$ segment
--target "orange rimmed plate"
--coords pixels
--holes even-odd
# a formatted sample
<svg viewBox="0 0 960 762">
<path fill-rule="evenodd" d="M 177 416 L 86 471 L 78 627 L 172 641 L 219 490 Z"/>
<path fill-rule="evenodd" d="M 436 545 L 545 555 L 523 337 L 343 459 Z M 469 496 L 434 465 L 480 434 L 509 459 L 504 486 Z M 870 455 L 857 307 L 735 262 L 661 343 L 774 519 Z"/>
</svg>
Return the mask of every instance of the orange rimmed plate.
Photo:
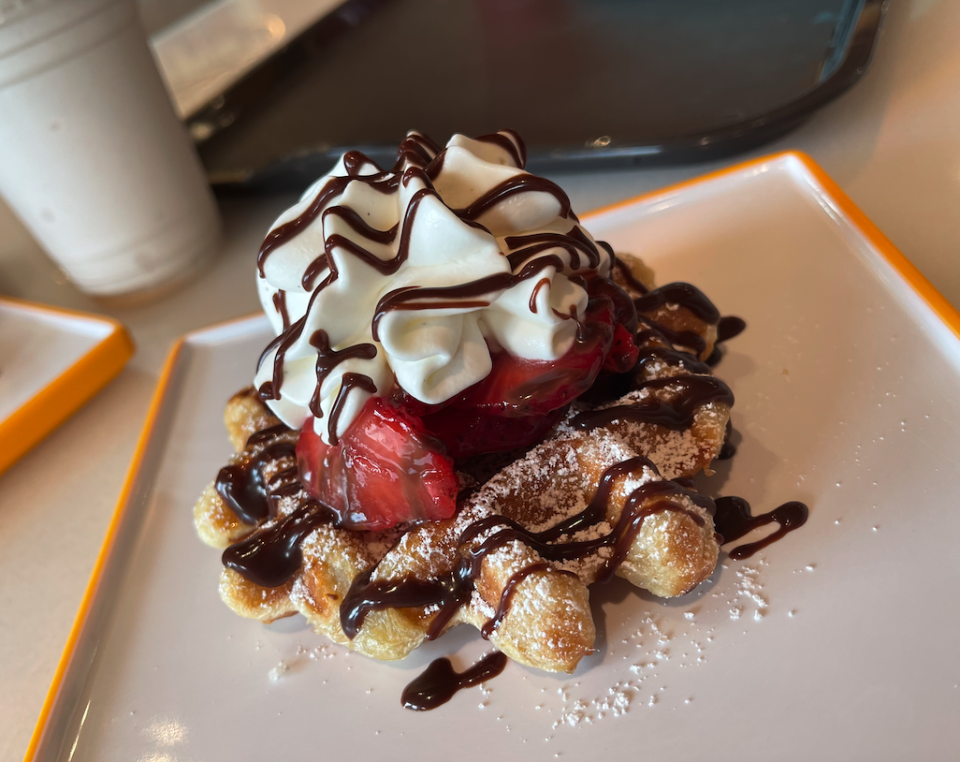
<svg viewBox="0 0 960 762">
<path fill-rule="evenodd" d="M 0 474 L 40 441 L 118 374 L 133 354 L 133 345 L 125 329 L 117 322 L 105 317 L 37 304 L 9 297 L 0 297 Z"/>
<path fill-rule="evenodd" d="M 451 652 L 462 667 L 489 647 L 464 627 L 399 663 L 376 663 L 329 644 L 294 617 L 267 627 L 234 616 L 218 599 L 219 554 L 199 543 L 191 524 L 191 503 L 230 455 L 221 419 L 226 397 L 250 381 L 259 351 L 271 336 L 265 318 L 248 319 L 188 335 L 170 357 L 127 484 L 28 753 L 29 760 L 141 760 L 347 757 L 433 760 L 536 760 L 650 757 L 676 760 L 949 759 L 960 746 L 960 656 L 957 652 L 960 512 L 953 510 L 960 484 L 960 317 L 808 158 L 789 153 L 771 156 L 600 211 L 585 219 L 594 234 L 647 259 L 662 281 L 688 279 L 709 294 L 724 313 L 745 317 L 748 330 L 730 343 L 717 372 L 737 394 L 733 415 L 739 452 L 701 484 L 711 494 L 740 494 L 762 511 L 796 498 L 812 506 L 804 528 L 745 561 L 724 560 L 711 580 L 688 597 L 659 602 L 618 582 L 594 590 L 599 650 L 572 676 L 543 674 L 512 665 L 483 692 L 472 688 L 433 712 L 415 714 L 400 708 L 400 689 L 434 657 Z"/>
</svg>

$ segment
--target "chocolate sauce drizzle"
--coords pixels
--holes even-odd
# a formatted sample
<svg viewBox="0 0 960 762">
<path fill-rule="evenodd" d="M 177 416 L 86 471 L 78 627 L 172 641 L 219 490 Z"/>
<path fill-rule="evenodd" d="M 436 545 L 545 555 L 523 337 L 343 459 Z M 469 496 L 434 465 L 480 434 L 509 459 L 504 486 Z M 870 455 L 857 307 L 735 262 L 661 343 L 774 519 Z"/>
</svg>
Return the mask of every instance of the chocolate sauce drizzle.
<svg viewBox="0 0 960 762">
<path fill-rule="evenodd" d="M 724 316 L 719 321 L 717 328 L 717 342 L 725 342 L 739 335 L 746 327 L 746 322 L 741 318 L 734 316 Z"/>
<path fill-rule="evenodd" d="M 288 329 L 290 325 L 290 321 L 286 303 L 286 292 L 281 290 L 280 290 L 273 294 L 272 301 L 275 309 L 277 310 L 281 317 L 282 323 L 282 330 L 284 331 Z"/>
<path fill-rule="evenodd" d="M 629 288 L 639 294 L 644 295 L 650 291 L 633 273 L 627 263 L 616 257 L 609 245 L 604 242 L 598 242 L 606 247 L 612 259 L 614 269 L 616 270 L 627 284 Z"/>
<path fill-rule="evenodd" d="M 541 252 L 557 248 L 563 249 L 569 254 L 570 268 L 574 270 L 581 270 L 581 255 L 586 257 L 589 268 L 595 269 L 600 267 L 602 258 L 597 247 L 583 232 L 577 225 L 565 234 L 557 233 L 537 233 L 525 235 L 509 236 L 505 238 L 505 244 L 511 252 L 507 257 L 512 269 L 515 270 L 527 260 Z"/>
<path fill-rule="evenodd" d="M 706 323 L 715 324 L 720 320 L 720 313 L 710 300 L 699 289 L 688 283 L 679 282 L 667 284 L 644 294 L 633 300 L 638 313 L 652 312 L 667 304 L 682 306 Z"/>
<path fill-rule="evenodd" d="M 545 286 L 550 285 L 551 281 L 549 278 L 544 278 L 537 282 L 532 290 L 528 304 L 531 313 L 536 314 L 538 311 L 537 300 L 540 290 Z"/>
<path fill-rule="evenodd" d="M 386 314 L 395 310 L 437 309 L 449 307 L 467 308 L 488 306 L 490 300 L 472 301 L 475 297 L 488 295 L 508 289 L 523 281 L 540 276 L 543 270 L 551 266 L 560 272 L 563 268 L 563 263 L 558 255 L 552 254 L 538 257 L 526 263 L 518 273 L 497 273 L 465 284 L 429 288 L 405 287 L 388 292 L 378 302 L 372 323 L 372 333 L 374 340 L 379 341 L 379 324 Z"/>
<path fill-rule="evenodd" d="M 710 374 L 709 366 L 690 353 L 663 347 L 650 346 L 640 352 L 635 372 L 644 370 L 646 366 L 655 362 L 662 363 L 670 367 L 680 367 L 690 373 L 697 374 Z"/>
<path fill-rule="evenodd" d="M 506 129 L 496 133 L 489 134 L 474 138 L 479 142 L 484 142 L 496 145 L 502 149 L 510 155 L 515 167 L 522 169 L 526 167 L 526 150 L 525 143 L 517 132 L 511 129 Z"/>
<path fill-rule="evenodd" d="M 420 608 L 437 605 L 438 611 L 428 626 L 426 636 L 430 641 L 440 635 L 461 605 L 468 601 L 482 570 L 482 562 L 488 554 L 513 541 L 519 541 L 530 547 L 547 561 L 567 561 L 580 558 L 606 547 L 614 548 L 598 575 L 600 582 L 609 579 L 623 560 L 647 517 L 666 510 L 684 513 L 703 526 L 702 516 L 672 499 L 685 498 L 709 513 L 713 513 L 713 501 L 673 481 L 651 481 L 640 486 L 628 496 L 613 528 L 608 534 L 589 540 L 554 543 L 562 537 L 605 520 L 610 493 L 617 479 L 645 468 L 658 473 L 653 463 L 644 457 L 636 457 L 613 465 L 603 473 L 594 496 L 583 511 L 542 532 L 534 533 L 511 520 L 499 515 L 482 518 L 470 524 L 459 537 L 458 562 L 451 571 L 434 580 L 404 579 L 372 580 L 375 567 L 356 579 L 342 602 L 340 610 L 342 630 L 351 639 L 357 636 L 368 612 L 390 608 Z M 507 613 L 514 591 L 529 574 L 539 572 L 570 574 L 547 564 L 536 564 L 537 568 L 525 568 L 515 574 L 505 585 L 495 615 L 481 630 L 483 637 L 490 637 Z M 473 540 L 491 530 L 496 530 L 477 545 Z"/>
<path fill-rule="evenodd" d="M 725 316 L 720 319 L 717 328 L 717 339 L 713 350 L 705 362 L 710 367 L 715 367 L 720 361 L 722 357 L 721 343 L 731 339 L 738 335 L 745 329 L 746 325 L 744 320 L 735 316 Z"/>
<path fill-rule="evenodd" d="M 233 544 L 224 551 L 222 557 L 223 565 L 236 571 L 249 581 L 266 588 L 273 588 L 281 586 L 290 580 L 299 570 L 303 561 L 301 546 L 302 540 L 321 524 L 335 521 L 335 513 L 317 500 L 308 499 L 292 512 L 275 523 L 260 529 L 248 537 Z"/>
<path fill-rule="evenodd" d="M 309 408 L 314 417 L 319 419 L 323 417 L 320 402 L 321 387 L 326 378 L 340 363 L 353 358 L 365 360 L 370 360 L 377 356 L 377 347 L 369 342 L 350 346 L 342 350 L 332 350 L 329 335 L 321 329 L 314 332 L 310 340 L 311 345 L 317 349 L 316 373 L 316 386 L 309 404 Z M 375 385 L 370 377 L 364 376 L 369 385 L 376 389 Z M 360 374 L 350 374 L 356 377 Z"/>
<path fill-rule="evenodd" d="M 284 424 L 280 423 L 252 433 L 247 439 L 246 444 L 249 445 L 264 443 L 277 437 L 281 434 L 292 431 Z"/>
<path fill-rule="evenodd" d="M 441 658 L 433 661 L 423 673 L 406 686 L 401 695 L 401 702 L 405 708 L 417 711 L 431 710 L 449 701 L 459 690 L 475 686 L 500 674 L 506 666 L 507 658 L 505 654 L 495 651 L 484 657 L 463 673 L 456 672 L 448 658 Z"/>
<path fill-rule="evenodd" d="M 809 509 L 803 502 L 790 501 L 767 513 L 756 516 L 751 516 L 751 507 L 745 499 L 733 495 L 716 499 L 716 513 L 714 519 L 716 530 L 723 538 L 723 542 L 729 542 L 739 539 L 755 529 L 773 523 L 778 524 L 778 529 L 766 537 L 757 541 L 739 546 L 728 553 L 731 559 L 745 559 L 802 526 L 808 518 Z"/>
<path fill-rule="evenodd" d="M 518 586 L 530 575 L 539 572 L 551 573 L 556 571 L 548 562 L 540 562 L 528 566 L 513 574 L 505 585 L 496 610 L 493 617 L 480 628 L 481 636 L 485 639 L 489 639 L 495 630 L 499 627 L 509 610 L 515 592 Z"/>
<path fill-rule="evenodd" d="M 351 180 L 363 178 L 348 175 L 348 177 L 331 178 L 323 187 L 305 211 L 293 219 L 277 227 L 268 234 L 258 253 L 257 263 L 260 276 L 264 277 L 264 267 L 270 253 L 304 231 L 319 215 L 331 199 L 341 194 Z M 348 173 L 351 166 L 348 164 Z"/>
<path fill-rule="evenodd" d="M 499 273 L 470 282 L 453 286 L 425 288 L 407 286 L 388 292 L 378 302 L 372 323 L 373 339 L 379 341 L 379 325 L 384 316 L 393 310 L 415 310 L 451 308 L 474 309 L 489 306 L 490 300 L 476 300 L 477 297 L 493 295 L 527 280 L 540 277 L 546 269 L 553 268 L 557 273 L 565 270 L 564 261 L 556 254 L 542 254 L 544 252 L 561 248 L 570 254 L 571 267 L 578 268 L 580 264 L 580 253 L 586 254 L 591 270 L 601 264 L 599 251 L 579 228 L 574 227 L 566 234 L 548 233 L 507 237 L 507 247 L 522 246 L 507 257 L 512 269 L 519 272 Z M 539 289 L 550 282 L 550 278 L 541 278 L 532 291 L 528 306 L 531 312 L 537 313 L 536 298 Z M 575 312 L 568 315 L 557 313 L 559 318 L 576 320 Z"/>
<path fill-rule="evenodd" d="M 312 261 L 305 269 L 301 284 L 306 291 L 311 290 L 318 275 L 328 269 L 333 250 L 338 247 L 348 251 L 382 272 L 382 260 L 340 234 L 332 234 L 324 240 L 324 253 Z M 380 244 L 390 244 L 395 240 L 399 227 L 399 223 L 384 232 L 373 228 L 352 208 L 341 206 L 327 208 L 323 213 L 322 219 L 324 226 L 328 217 L 336 216 L 344 220 L 355 231 L 367 239 Z"/>
<path fill-rule="evenodd" d="M 693 331 L 673 331 L 645 316 L 638 313 L 638 322 L 645 327 L 636 334 L 636 342 L 639 347 L 648 341 L 655 340 L 666 343 L 676 348 L 677 346 L 689 349 L 698 357 L 702 355 L 706 348 L 706 342 L 699 334 Z"/>
<path fill-rule="evenodd" d="M 271 443 L 254 456 L 240 463 L 226 466 L 220 470 L 215 481 L 215 490 L 244 524 L 256 524 L 271 516 L 270 496 L 263 475 L 263 465 L 281 458 L 295 456 L 295 444 L 282 441 Z M 273 435 L 267 432 L 281 433 L 279 426 L 253 435 L 248 441 L 260 442 Z M 260 433 L 262 438 L 253 440 Z M 288 431 L 284 425 L 282 430 Z"/>
<path fill-rule="evenodd" d="M 675 430 L 686 429 L 693 425 L 695 413 L 704 405 L 716 402 L 732 406 L 735 399 L 728 386 L 715 376 L 690 375 L 692 376 L 663 377 L 642 382 L 636 385 L 636 389 L 661 389 L 672 386 L 680 387 L 680 392 L 673 401 L 668 402 L 652 396 L 627 405 L 621 405 L 580 413 L 572 419 L 571 424 L 574 428 L 588 430 L 617 421 L 629 421 L 659 425 Z"/>
<path fill-rule="evenodd" d="M 359 388 L 371 394 L 377 393 L 377 387 L 371 378 L 363 374 L 347 372 L 343 375 L 340 388 L 330 411 L 328 422 L 328 440 L 331 445 L 336 445 L 339 441 L 337 433 L 340 415 L 341 416 L 349 394 L 352 389 Z"/>
<path fill-rule="evenodd" d="M 346 176 L 329 178 L 300 215 L 270 231 L 257 256 L 260 276 L 271 253 L 308 228 L 319 217 L 324 227 L 329 216 L 337 216 L 362 238 L 380 244 L 391 244 L 400 236 L 396 255 L 386 261 L 343 234 L 324 235 L 324 251 L 305 268 L 301 286 L 312 293 L 305 314 L 309 314 L 318 295 L 340 277 L 332 253 L 336 249 L 357 258 L 384 275 L 396 273 L 409 256 L 410 237 L 418 207 L 424 198 L 437 195 L 432 183 L 442 168 L 446 152 L 426 136 L 411 132 L 400 145 L 396 163 L 390 171 L 384 171 L 360 152 L 350 151 L 343 158 Z M 449 290 L 409 287 L 386 294 L 379 304 L 372 323 L 373 339 L 378 340 L 378 326 L 385 313 L 394 309 L 411 310 L 441 309 L 454 306 L 464 309 L 477 309 L 489 306 L 489 300 L 475 298 L 488 295 L 540 274 L 547 267 L 564 270 L 563 261 L 555 255 L 536 258 L 536 268 L 523 267 L 520 274 L 491 279 L 484 279 Z M 392 194 L 416 177 L 426 186 L 412 196 L 401 223 L 383 231 L 371 227 L 355 210 L 339 205 L 330 206 L 354 182 L 361 182 L 381 193 Z M 545 193 L 557 200 L 560 216 L 577 222 L 565 193 L 555 183 L 535 175 L 523 174 L 509 178 L 480 196 L 465 208 L 451 210 L 467 224 L 486 230 L 476 219 L 500 203 L 522 193 Z M 508 238 L 508 248 L 523 247 L 509 254 L 512 269 L 539 253 L 560 248 L 568 253 L 572 270 L 579 270 L 582 256 L 594 270 L 603 262 L 600 251 L 576 223 L 567 234 L 548 233 Z M 265 401 L 280 399 L 286 352 L 301 338 L 306 317 L 291 323 L 286 313 L 285 296 L 281 291 L 273 300 L 283 319 L 283 332 L 264 350 L 259 363 L 275 350 L 272 380 L 261 385 L 260 394 Z M 504 149 L 518 169 L 525 165 L 526 149 L 520 136 L 509 130 L 476 138 Z M 309 407 L 316 417 L 319 409 L 319 395 L 316 391 Z M 375 171 L 361 176 L 364 167 L 373 167 Z M 531 297 L 531 313 L 536 311 L 535 299 Z M 316 280 L 326 272 L 324 279 L 315 287 Z"/>
<path fill-rule="evenodd" d="M 571 205 L 569 199 L 562 189 L 553 182 L 539 176 L 528 174 L 514 176 L 505 180 L 482 195 L 466 207 L 452 210 L 460 219 L 475 220 L 494 207 L 505 200 L 520 193 L 537 192 L 549 194 L 558 202 L 559 208 L 558 216 L 565 218 L 571 218 Z"/>
<path fill-rule="evenodd" d="M 731 458 L 736 454 L 737 448 L 731 441 L 731 437 L 733 433 L 732 422 L 728 419 L 725 431 L 724 441 L 717 456 L 717 460 L 726 460 Z"/>
</svg>

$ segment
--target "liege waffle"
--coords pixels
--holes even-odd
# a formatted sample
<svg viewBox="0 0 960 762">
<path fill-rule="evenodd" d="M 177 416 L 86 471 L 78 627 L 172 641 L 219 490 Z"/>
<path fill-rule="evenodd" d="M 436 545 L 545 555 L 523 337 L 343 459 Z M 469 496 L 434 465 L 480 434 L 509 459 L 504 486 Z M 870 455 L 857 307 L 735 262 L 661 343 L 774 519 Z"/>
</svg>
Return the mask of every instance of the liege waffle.
<svg viewBox="0 0 960 762">
<path fill-rule="evenodd" d="M 270 508 L 254 522 L 237 514 L 212 484 L 204 491 L 195 507 L 196 530 L 205 543 L 235 554 L 261 551 L 256 542 L 285 523 L 304 527 L 298 546 L 284 562 L 293 573 L 260 585 L 227 566 L 221 572 L 220 596 L 238 614 L 266 622 L 300 612 L 319 633 L 375 659 L 402 659 L 426 639 L 464 622 L 479 628 L 499 650 L 523 664 L 551 671 L 571 671 L 594 648 L 595 630 L 589 603 L 589 585 L 614 573 L 660 597 L 685 594 L 713 572 L 719 551 L 708 499 L 695 493 L 685 480 L 708 468 L 723 444 L 732 398 L 701 363 L 713 353 L 717 322 L 676 304 L 655 304 L 640 313 L 641 360 L 623 396 L 592 408 L 576 405 L 545 441 L 510 462 L 467 496 L 453 518 L 386 535 L 349 531 L 322 520 L 322 512 L 302 513 L 309 498 L 297 479 L 293 447 L 298 433 L 284 428 L 250 389 L 228 401 L 225 418 L 230 438 L 238 452 L 230 465 L 256 464 Z M 639 260 L 623 258 L 630 270 L 618 269 L 618 283 L 630 292 L 632 278 L 651 288 L 650 273 Z M 650 423 L 651 411 L 664 411 L 668 424 Z M 573 518 L 592 508 L 592 520 L 577 523 Z M 639 420 L 631 420 L 630 410 L 644 411 Z M 262 457 L 271 446 L 277 457 Z"/>
</svg>

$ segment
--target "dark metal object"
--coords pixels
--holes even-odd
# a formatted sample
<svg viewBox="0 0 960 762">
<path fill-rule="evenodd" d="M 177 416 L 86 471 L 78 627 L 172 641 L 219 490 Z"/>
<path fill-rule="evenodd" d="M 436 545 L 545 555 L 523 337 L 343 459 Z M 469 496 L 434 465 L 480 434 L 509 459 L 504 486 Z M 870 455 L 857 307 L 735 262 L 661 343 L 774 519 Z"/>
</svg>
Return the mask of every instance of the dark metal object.
<svg viewBox="0 0 960 762">
<path fill-rule="evenodd" d="M 870 64 L 887 0 L 819 0 L 823 10 L 804 25 L 794 20 L 806 9 L 819 5 L 798 0 L 726 0 L 666 0 L 632 3 L 627 0 L 483 0 L 448 2 L 433 0 L 349 0 L 189 120 L 193 134 L 204 138 L 199 149 L 215 186 L 263 190 L 300 190 L 328 169 L 344 150 L 358 147 L 383 166 L 392 164 L 396 145 L 406 127 L 424 129 L 443 141 L 451 131 L 484 132 L 507 126 L 518 127 L 528 140 L 529 168 L 535 172 L 652 164 L 673 164 L 712 160 L 753 148 L 795 128 L 814 111 L 856 83 Z M 409 56 L 415 47 L 429 50 L 427 61 L 443 58 L 430 48 L 483 38 L 477 45 L 486 56 L 485 69 L 465 68 L 471 89 L 491 84 L 512 61 L 501 62 L 504 50 L 516 50 L 516 41 L 496 23 L 506 16 L 514 23 L 522 6 L 527 6 L 527 23 L 546 38 L 527 65 L 520 50 L 516 79 L 508 81 L 504 98 L 496 91 L 484 113 L 462 114 L 463 100 L 437 110 L 437 99 L 450 96 L 443 69 L 390 67 L 391 56 Z M 542 66 L 545 51 L 574 57 L 578 34 L 613 34 L 622 44 L 623 32 L 613 21 L 631 14 L 638 16 L 654 59 L 647 77 L 618 79 L 624 71 L 582 71 L 596 60 L 610 67 L 617 57 L 604 58 L 603 41 L 585 41 L 587 62 L 566 63 L 559 74 L 579 84 L 579 102 L 593 105 L 580 108 L 576 97 L 564 104 L 552 93 L 542 101 L 523 97 L 524 77 L 550 79 L 551 71 Z M 465 8 L 487 22 L 486 30 L 449 31 L 451 19 L 434 17 L 452 7 Z M 622 94 L 614 96 L 626 83 L 637 88 L 655 118 L 627 114 Z M 416 123 L 389 124 L 396 103 L 381 103 L 392 92 L 414 102 L 405 117 Z M 676 51 L 677 42 L 704 44 L 705 39 L 715 47 L 705 53 Z M 690 35 L 677 31 L 677 17 L 696 11 Z M 674 36 L 660 47 L 655 23 L 663 23 Z M 382 58 L 369 72 L 355 71 L 371 55 L 376 51 Z M 578 136 L 552 129 L 566 119 Z M 380 121 L 383 142 L 366 142 Z M 718 19 L 730 22 L 712 37 L 710 24 Z M 364 142 L 349 144 L 335 137 L 338 131 Z M 818 67 L 807 83 L 801 76 L 814 64 Z M 607 123 L 613 128 L 597 138 L 596 128 Z M 411 39 L 409 29 L 424 30 L 420 39 Z M 822 36 L 825 44 L 819 50 L 808 51 Z M 733 64 L 716 75 L 717 62 Z M 544 112 L 554 113 L 556 122 L 541 119 Z M 780 18 L 770 14 L 778 3 L 783 12 Z M 336 80 L 338 66 L 348 73 Z M 380 92 L 373 87 L 385 78 Z M 396 43 L 388 36 L 397 29 Z M 653 79 L 668 83 L 658 88 Z"/>
</svg>

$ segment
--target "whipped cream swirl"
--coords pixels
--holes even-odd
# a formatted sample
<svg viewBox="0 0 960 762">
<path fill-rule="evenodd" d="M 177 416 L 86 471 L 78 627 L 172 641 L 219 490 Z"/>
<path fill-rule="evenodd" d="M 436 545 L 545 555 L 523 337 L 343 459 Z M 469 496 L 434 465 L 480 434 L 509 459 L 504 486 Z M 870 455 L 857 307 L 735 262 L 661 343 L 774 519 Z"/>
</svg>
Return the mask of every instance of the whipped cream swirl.
<svg viewBox="0 0 960 762">
<path fill-rule="evenodd" d="M 523 171 L 525 148 L 517 133 L 504 131 L 474 139 L 456 134 L 442 151 L 427 137 L 412 131 L 401 144 L 396 166 L 385 172 L 359 152 L 349 152 L 272 225 L 258 257 L 260 300 L 278 336 L 264 352 L 254 381 L 263 399 L 286 425 L 300 429 L 312 413 L 317 433 L 329 444 L 336 443 L 371 395 L 389 396 L 396 385 L 425 404 L 442 403 L 485 378 L 492 368 L 491 351 L 503 350 L 526 360 L 558 360 L 571 346 L 588 301 L 577 275 L 609 275 L 612 255 L 581 227 L 564 192 L 552 182 Z"/>
</svg>

